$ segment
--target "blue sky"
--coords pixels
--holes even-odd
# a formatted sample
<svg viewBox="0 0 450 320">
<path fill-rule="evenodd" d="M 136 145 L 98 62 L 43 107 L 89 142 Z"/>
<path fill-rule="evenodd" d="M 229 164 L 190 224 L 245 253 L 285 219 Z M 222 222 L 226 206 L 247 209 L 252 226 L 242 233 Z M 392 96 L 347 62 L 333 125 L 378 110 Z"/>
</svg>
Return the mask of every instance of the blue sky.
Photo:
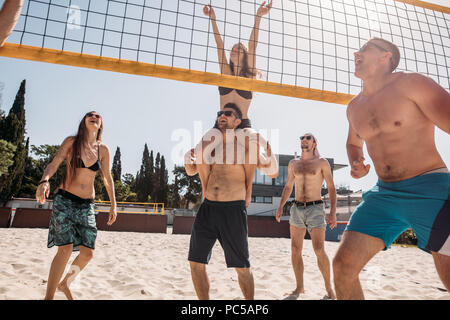
<svg viewBox="0 0 450 320">
<path fill-rule="evenodd" d="M 110 148 L 113 157 L 117 145 L 121 148 L 123 173 L 136 173 L 140 166 L 144 143 L 148 143 L 150 149 L 161 152 L 165 156 L 169 171 L 173 168 L 174 163 L 181 164 L 181 159 L 173 156 L 173 152 L 180 149 L 181 143 L 192 146 L 199 136 L 195 131 L 200 123 L 202 133 L 212 127 L 219 104 L 219 97 L 217 87 L 162 79 L 71 67 L 0 57 L 0 81 L 4 86 L 1 95 L 1 109 L 8 111 L 11 106 L 21 81 L 27 79 L 26 108 L 27 132 L 33 145 L 48 144 L 60 144 L 66 136 L 74 134 L 83 115 L 88 111 L 95 110 L 102 114 L 104 119 L 104 131 L 103 140 Z M 319 140 L 318 148 L 322 156 L 334 158 L 336 163 L 348 164 L 345 145 L 348 128 L 345 111 L 346 106 L 260 93 L 255 93 L 249 114 L 254 128 L 267 130 L 269 140 L 279 140 L 278 151 L 283 154 L 300 153 L 298 136 L 306 132 L 312 132 Z M 377 178 L 373 168 L 367 176 L 358 180 L 351 178 L 348 167 L 335 172 L 335 184 L 347 184 L 354 190 L 367 190 L 376 182 Z M 436 143 L 445 163 L 450 166 L 450 136 L 436 128 Z M 180 133 L 188 134 L 182 141 L 177 138 Z M 371 163 L 369 157 L 365 151 L 367 162 Z M 446 1 L 433 1 L 444 5 Z"/>
</svg>

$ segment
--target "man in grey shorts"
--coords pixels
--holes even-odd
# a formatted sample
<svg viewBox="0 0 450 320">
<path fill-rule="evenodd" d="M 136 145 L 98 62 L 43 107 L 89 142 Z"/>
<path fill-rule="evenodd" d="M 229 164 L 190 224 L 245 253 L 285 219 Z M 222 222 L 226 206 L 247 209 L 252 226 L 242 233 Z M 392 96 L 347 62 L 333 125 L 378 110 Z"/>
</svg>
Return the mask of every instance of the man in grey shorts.
<svg viewBox="0 0 450 320">
<path fill-rule="evenodd" d="M 327 160 L 320 157 L 317 151 L 317 141 L 312 134 L 308 133 L 300 137 L 302 153 L 300 158 L 295 158 L 289 162 L 288 169 L 288 177 L 282 195 L 280 204 L 276 214 L 277 221 L 280 222 L 284 206 L 287 200 L 291 195 L 294 183 L 296 183 L 295 202 L 291 208 L 290 213 L 290 224 L 291 246 L 292 253 L 291 258 L 297 285 L 294 291 L 290 293 L 288 298 L 298 298 L 299 294 L 304 293 L 303 276 L 304 267 L 302 257 L 303 240 L 307 229 L 310 234 L 314 251 L 317 257 L 318 265 L 325 282 L 326 294 L 324 299 L 335 299 L 335 295 L 331 286 L 330 275 L 330 261 L 324 249 L 326 223 L 330 224 L 330 228 L 334 228 L 336 224 L 336 193 L 332 177 L 331 169 Z M 325 223 L 325 216 L 324 206 L 321 196 L 321 191 L 324 178 L 327 185 L 331 203 L 330 213 Z"/>
</svg>

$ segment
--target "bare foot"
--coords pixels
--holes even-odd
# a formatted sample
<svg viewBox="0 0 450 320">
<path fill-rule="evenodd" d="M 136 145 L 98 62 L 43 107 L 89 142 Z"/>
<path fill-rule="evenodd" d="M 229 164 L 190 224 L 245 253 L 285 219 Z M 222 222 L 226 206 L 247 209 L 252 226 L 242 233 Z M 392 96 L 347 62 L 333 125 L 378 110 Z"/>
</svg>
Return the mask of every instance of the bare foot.
<svg viewBox="0 0 450 320">
<path fill-rule="evenodd" d="M 336 300 L 336 297 L 334 291 L 331 289 L 327 289 L 327 294 L 321 299 L 324 300 Z"/>
<path fill-rule="evenodd" d="M 301 289 L 296 288 L 295 290 L 290 293 L 286 294 L 286 297 L 282 300 L 297 300 L 299 296 L 299 295 L 304 293 L 304 289 L 303 288 Z"/>
<path fill-rule="evenodd" d="M 67 284 L 67 282 L 62 282 L 58 285 L 57 289 L 65 294 L 66 298 L 69 300 L 74 300 L 74 299 L 70 290 Z"/>
</svg>

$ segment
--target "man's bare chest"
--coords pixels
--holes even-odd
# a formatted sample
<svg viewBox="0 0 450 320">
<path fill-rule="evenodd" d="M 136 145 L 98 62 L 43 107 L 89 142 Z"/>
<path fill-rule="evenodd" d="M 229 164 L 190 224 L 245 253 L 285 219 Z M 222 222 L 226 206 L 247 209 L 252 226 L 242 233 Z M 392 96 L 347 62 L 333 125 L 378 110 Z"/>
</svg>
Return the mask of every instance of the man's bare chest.
<svg viewBox="0 0 450 320">
<path fill-rule="evenodd" d="M 298 160 L 294 165 L 294 175 L 303 177 L 308 176 L 315 176 L 319 174 L 320 174 L 321 170 L 320 169 L 320 164 L 319 160 L 312 160 L 314 161 L 306 160 Z"/>
<path fill-rule="evenodd" d="M 400 132 L 412 126 L 416 123 L 420 122 L 423 116 L 413 102 L 402 97 L 398 97 L 388 94 L 384 96 L 378 95 L 369 99 L 363 99 L 352 106 L 349 119 L 352 126 L 360 138 L 367 140 L 373 136 L 384 133 L 393 133 Z"/>
</svg>

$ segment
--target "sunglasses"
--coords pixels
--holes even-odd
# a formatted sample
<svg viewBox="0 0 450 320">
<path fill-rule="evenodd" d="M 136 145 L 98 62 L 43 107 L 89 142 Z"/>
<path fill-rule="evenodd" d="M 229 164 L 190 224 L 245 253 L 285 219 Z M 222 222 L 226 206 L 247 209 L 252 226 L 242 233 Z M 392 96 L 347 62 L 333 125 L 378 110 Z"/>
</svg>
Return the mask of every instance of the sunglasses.
<svg viewBox="0 0 450 320">
<path fill-rule="evenodd" d="M 312 136 L 302 136 L 301 135 L 300 140 L 304 140 L 306 137 L 307 140 L 311 140 L 312 138 Z"/>
<path fill-rule="evenodd" d="M 221 115 L 225 115 L 227 117 L 231 117 L 233 114 L 236 118 L 237 117 L 233 111 L 225 110 L 227 111 L 218 111 L 217 114 L 217 118 L 221 116 Z"/>
<path fill-rule="evenodd" d="M 377 43 L 372 42 L 368 42 L 362 46 L 359 50 L 359 52 L 363 52 L 366 51 L 369 45 L 375 46 L 375 47 L 384 52 L 391 52 L 387 49 L 382 47 L 382 46 L 375 44 Z"/>
<path fill-rule="evenodd" d="M 101 115 L 93 113 L 89 113 L 85 115 L 87 116 L 85 117 L 94 117 L 98 119 L 102 118 L 101 117 Z"/>
</svg>

